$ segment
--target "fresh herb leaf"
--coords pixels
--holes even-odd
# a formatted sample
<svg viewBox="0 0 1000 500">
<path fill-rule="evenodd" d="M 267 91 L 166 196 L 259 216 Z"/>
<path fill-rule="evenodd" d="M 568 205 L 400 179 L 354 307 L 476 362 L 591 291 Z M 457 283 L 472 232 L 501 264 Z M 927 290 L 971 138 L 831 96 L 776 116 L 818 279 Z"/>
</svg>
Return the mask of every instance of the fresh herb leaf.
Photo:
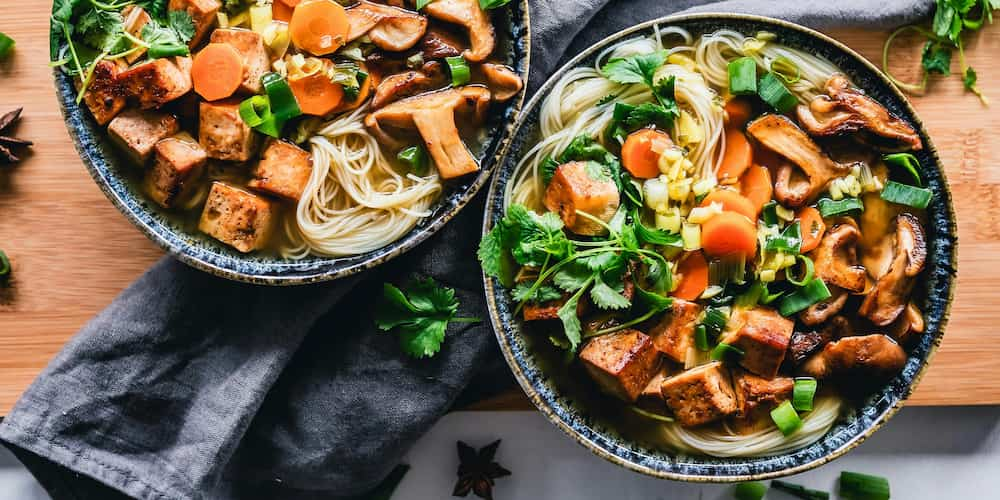
<svg viewBox="0 0 1000 500">
<path fill-rule="evenodd" d="M 614 101 L 618 96 L 618 94 L 608 94 L 603 97 L 598 101 L 597 106 L 600 106 L 608 104 Z"/>
<path fill-rule="evenodd" d="M 477 318 L 454 318 L 459 305 L 453 289 L 440 286 L 431 278 L 418 280 L 402 290 L 391 284 L 384 282 L 382 297 L 376 306 L 375 321 L 378 328 L 384 331 L 397 330 L 400 340 L 400 344 L 404 352 L 413 357 L 431 357 L 439 351 L 449 322 L 455 321 L 471 323 L 482 321 Z"/>
<path fill-rule="evenodd" d="M 480 262 L 485 274 L 500 279 L 503 268 L 504 251 L 503 242 L 503 234 L 504 228 L 502 222 L 495 225 L 483 238 L 480 243 L 477 253 L 477 257 Z"/>
<path fill-rule="evenodd" d="M 595 275 L 593 288 L 591 288 L 590 295 L 594 305 L 602 309 L 609 310 L 619 310 L 627 308 L 631 305 L 631 302 L 619 292 L 604 282 L 599 273 Z"/>
<path fill-rule="evenodd" d="M 609 170 L 606 166 L 594 161 L 588 161 L 585 167 L 585 172 L 589 178 L 597 182 L 611 182 L 612 178 Z"/>
<path fill-rule="evenodd" d="M 123 45 L 124 20 L 118 12 L 93 9 L 83 14 L 79 19 L 75 27 L 76 33 L 80 34 L 84 43 L 95 50 L 112 53 L 118 52 L 116 49 Z"/>
<path fill-rule="evenodd" d="M 579 320 L 578 311 L 579 300 L 584 290 L 582 287 L 578 292 L 571 296 L 569 300 L 557 311 L 557 315 L 562 323 L 565 335 L 570 344 L 570 351 L 575 351 L 582 339 L 582 326 Z"/>
<path fill-rule="evenodd" d="M 610 80 L 620 84 L 643 83 L 651 87 L 654 85 L 653 78 L 656 70 L 663 65 L 667 57 L 667 52 L 662 50 L 646 54 L 641 54 L 623 58 L 612 59 L 601 68 L 602 74 Z"/>
<path fill-rule="evenodd" d="M 184 10 L 169 11 L 168 18 L 168 25 L 178 36 L 181 41 L 185 43 L 189 42 L 193 38 L 196 33 L 196 29 L 191 15 Z"/>
<path fill-rule="evenodd" d="M 588 135 L 580 135 L 573 139 L 564 151 L 559 156 L 558 160 L 560 164 L 572 161 L 594 161 L 599 163 L 606 164 L 616 161 L 616 158 L 605 148 Z"/>
<path fill-rule="evenodd" d="M 484 10 L 491 10 L 499 8 L 504 6 L 508 4 L 511 0 L 479 0 L 480 7 Z"/>
<path fill-rule="evenodd" d="M 414 8 L 418 11 L 422 9 L 432 2 L 434 0 L 416 0 L 415 3 Z"/>
<path fill-rule="evenodd" d="M 546 157 L 541 163 L 541 169 L 543 184 L 548 185 L 560 165 L 560 163 L 555 160 L 551 157 Z"/>
<path fill-rule="evenodd" d="M 976 72 L 970 65 L 966 70 L 963 76 L 963 84 L 966 89 L 978 93 L 978 91 L 976 86 L 978 77 Z"/>
<path fill-rule="evenodd" d="M 625 132 L 630 132 L 649 125 L 654 125 L 662 129 L 668 129 L 679 113 L 668 109 L 658 104 L 652 103 L 645 103 L 635 106 L 618 102 L 615 107 L 613 124 L 621 125 L 625 130 Z"/>
<path fill-rule="evenodd" d="M 165 24 L 151 19 L 142 29 L 142 39 L 150 45 L 147 54 L 152 59 L 165 57 L 182 56 L 190 54 L 187 44 L 194 35 L 194 26 L 190 15 L 185 11 L 171 11 Z"/>
<path fill-rule="evenodd" d="M 523 302 L 542 303 L 562 298 L 562 293 L 557 288 L 547 285 L 542 285 L 532 290 L 534 283 L 533 281 L 524 281 L 517 284 L 512 292 L 513 300 L 519 303 Z"/>
<path fill-rule="evenodd" d="M 580 262 L 576 262 L 560 269 L 553 278 L 553 283 L 561 289 L 567 292 L 575 292 L 590 284 L 595 273 L 587 266 Z"/>
<path fill-rule="evenodd" d="M 652 87 L 654 95 L 663 107 L 674 114 L 680 114 L 676 104 L 675 87 L 676 77 L 672 75 L 667 78 L 658 80 Z"/>
<path fill-rule="evenodd" d="M 925 45 L 922 54 L 922 66 L 927 73 L 934 73 L 946 76 L 951 74 L 950 66 L 952 53 L 950 48 L 938 42 L 928 41 Z"/>
<path fill-rule="evenodd" d="M 521 205 L 516 204 L 509 207 L 506 215 L 481 242 L 477 255 L 487 275 L 501 278 L 502 262 L 505 251 L 509 251 L 517 263 L 526 266 L 542 267 L 547 261 L 557 262 L 570 256 L 573 251 L 573 246 L 562 230 L 563 223 L 557 214 L 550 212 L 540 216 Z"/>
</svg>

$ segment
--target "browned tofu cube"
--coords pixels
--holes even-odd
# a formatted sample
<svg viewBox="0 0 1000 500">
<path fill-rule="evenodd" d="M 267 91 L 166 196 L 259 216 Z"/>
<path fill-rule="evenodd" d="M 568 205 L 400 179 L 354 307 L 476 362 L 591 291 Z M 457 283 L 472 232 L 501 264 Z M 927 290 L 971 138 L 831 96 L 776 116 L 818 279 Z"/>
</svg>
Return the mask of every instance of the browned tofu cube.
<svg viewBox="0 0 1000 500">
<path fill-rule="evenodd" d="M 206 33 L 214 26 L 217 21 L 217 14 L 222 6 L 220 0 L 170 0 L 168 6 L 168 10 L 173 11 L 185 10 L 191 17 L 195 27 L 195 34 L 189 43 L 189 47 L 194 47 L 199 44 Z"/>
<path fill-rule="evenodd" d="M 256 32 L 244 29 L 229 28 L 227 29 L 217 29 L 212 32 L 210 40 L 213 43 L 224 43 L 232 46 L 243 56 L 244 66 L 243 80 L 238 92 L 250 94 L 260 93 L 263 89 L 261 78 L 270 68 L 270 58 L 264 45 L 262 36 Z"/>
<path fill-rule="evenodd" d="M 126 7 L 122 10 L 121 14 L 124 21 L 124 27 L 129 34 L 140 39 L 142 38 L 142 30 L 151 19 L 148 13 L 142 8 L 134 4 Z M 146 49 L 141 46 L 132 46 L 137 50 L 124 58 L 130 65 L 138 60 L 146 54 Z"/>
<path fill-rule="evenodd" d="M 141 165 L 145 165 L 151 155 L 156 144 L 160 141 L 177 133 L 179 129 L 179 124 L 173 116 L 158 112 L 129 109 L 122 112 L 112 120 L 108 127 L 109 138 L 117 145 L 135 162 Z"/>
<path fill-rule="evenodd" d="M 147 193 L 157 203 L 165 208 L 171 208 L 179 200 L 185 197 L 200 177 L 208 157 L 199 144 L 186 134 L 179 135 L 165 139 L 157 143 L 154 149 L 154 161 L 152 166 L 146 173 L 144 182 Z"/>
<path fill-rule="evenodd" d="M 267 245 L 277 219 L 275 203 L 263 196 L 220 182 L 214 182 L 207 199 L 199 223 L 199 230 L 245 253 L 260 249 Z"/>
<path fill-rule="evenodd" d="M 257 147 L 258 140 L 256 134 L 242 119 L 239 114 L 239 101 L 234 99 L 214 102 L 201 102 L 199 109 L 199 142 L 205 150 L 210 158 L 229 161 L 244 162 L 252 158 Z"/>
<path fill-rule="evenodd" d="M 628 402 L 635 402 L 643 390 L 659 368 L 658 354 L 648 336 L 636 330 L 623 330 L 621 331 L 596 337 L 587 344 L 580 353 L 580 358 L 589 374 L 595 380 L 602 391 Z"/>
<path fill-rule="evenodd" d="M 186 57 L 156 59 L 139 64 L 121 73 L 119 80 L 127 93 L 144 109 L 156 109 L 188 93 L 192 88 L 191 70 L 192 60 Z"/>
<path fill-rule="evenodd" d="M 686 359 L 689 348 L 694 345 L 694 331 L 702 308 L 696 303 L 675 298 L 670 309 L 655 326 L 650 329 L 648 333 L 651 338 L 657 350 L 675 362 L 684 363 Z"/>
<path fill-rule="evenodd" d="M 751 417 L 760 412 L 768 412 L 784 401 L 791 399 L 795 381 L 789 377 L 777 377 L 769 379 L 755 375 L 745 370 L 735 369 L 732 374 L 738 409 L 737 414 L 742 417 Z"/>
<path fill-rule="evenodd" d="M 270 193 L 289 200 L 298 201 L 308 182 L 312 171 L 311 159 L 309 153 L 289 142 L 276 140 L 270 142 L 264 150 L 260 161 L 253 171 L 254 178 L 249 182 L 249 187 Z"/>
<path fill-rule="evenodd" d="M 759 307 L 753 309 L 736 311 L 731 317 L 725 333 L 720 341 L 742 350 L 744 354 L 740 360 L 740 365 L 752 372 L 763 377 L 770 378 L 775 377 L 785 357 L 793 332 L 794 322 L 782 316 L 774 309 Z"/>
<path fill-rule="evenodd" d="M 84 102 L 92 114 L 96 122 L 102 126 L 107 124 L 125 108 L 126 104 L 125 94 L 118 82 L 118 78 L 121 69 L 119 65 L 111 61 L 104 60 L 99 62 L 95 67 L 90 84 L 84 94 Z"/>
<path fill-rule="evenodd" d="M 618 210 L 620 203 L 619 191 L 613 179 L 604 172 L 601 166 L 593 162 L 574 161 L 558 166 L 546 190 L 544 204 L 546 208 L 559 214 L 568 230 L 579 235 L 602 235 L 607 233 L 605 226 L 595 220 L 608 222 Z M 584 212 L 592 217 L 580 216 L 578 212 Z"/>
<path fill-rule="evenodd" d="M 721 362 L 714 362 L 693 368 L 665 380 L 661 386 L 661 392 L 668 406 L 673 412 L 676 419 L 682 426 L 689 427 L 706 424 L 736 413 L 737 403 L 730 377 Z"/>
</svg>

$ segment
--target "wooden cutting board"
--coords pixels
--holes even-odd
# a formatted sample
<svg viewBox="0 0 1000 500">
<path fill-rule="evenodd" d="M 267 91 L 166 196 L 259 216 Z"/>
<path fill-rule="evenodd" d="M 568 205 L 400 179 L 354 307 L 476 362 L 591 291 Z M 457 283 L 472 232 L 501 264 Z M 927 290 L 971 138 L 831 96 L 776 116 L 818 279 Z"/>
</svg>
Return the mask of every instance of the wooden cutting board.
<svg viewBox="0 0 1000 500">
<path fill-rule="evenodd" d="M 0 19 L 0 30 L 18 41 L 15 56 L 0 65 L 0 112 L 21 105 L 26 109 L 17 135 L 35 141 L 34 154 L 17 166 L 0 168 L 0 247 L 8 253 L 14 266 L 12 286 L 0 290 L 0 415 L 5 414 L 33 379 L 70 336 L 163 254 L 119 214 L 89 177 L 69 139 L 56 102 L 48 60 L 48 19 L 51 0 L 22 0 Z M 963 91 L 958 77 L 934 83 L 929 96 L 913 99 L 941 153 L 948 172 L 958 212 L 960 241 L 959 285 L 944 343 L 914 398 L 913 404 L 934 405 L 1000 404 L 1000 279 L 1000 119 L 995 109 L 984 108 L 977 99 Z M 989 27 L 968 48 L 970 63 L 978 70 L 984 91 L 1000 103 L 1000 67 L 990 59 L 1000 52 L 1000 27 Z M 885 33 L 857 30 L 840 30 L 831 33 L 869 58 L 880 58 Z M 531 407 L 517 390 L 477 407 L 496 409 L 519 409 Z M 915 42 L 896 59 L 903 75 L 914 76 L 919 50 Z"/>
</svg>

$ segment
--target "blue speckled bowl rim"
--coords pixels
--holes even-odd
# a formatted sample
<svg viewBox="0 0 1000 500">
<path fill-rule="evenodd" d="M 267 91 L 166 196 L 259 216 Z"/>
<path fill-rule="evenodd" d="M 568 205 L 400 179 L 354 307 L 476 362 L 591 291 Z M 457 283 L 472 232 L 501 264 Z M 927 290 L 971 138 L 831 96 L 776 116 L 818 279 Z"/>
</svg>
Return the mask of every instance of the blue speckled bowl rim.
<svg viewBox="0 0 1000 500">
<path fill-rule="evenodd" d="M 700 13 L 665 17 L 642 23 L 608 37 L 579 54 L 556 72 L 531 99 L 517 123 L 512 141 L 491 185 L 484 220 L 484 235 L 502 215 L 503 188 L 518 161 L 515 157 L 533 128 L 539 106 L 554 84 L 568 69 L 576 67 L 610 44 L 650 29 L 655 25 L 711 23 L 731 23 L 765 27 L 785 33 L 795 32 L 833 52 L 839 52 L 867 77 L 874 79 L 878 92 L 865 88 L 878 99 L 891 98 L 891 110 L 909 120 L 918 130 L 925 146 L 918 156 L 924 166 L 928 185 L 935 193 L 935 199 L 928 211 L 930 217 L 927 292 L 924 310 L 928 332 L 913 349 L 904 371 L 884 388 L 867 399 L 848 423 L 839 423 L 819 441 L 799 450 L 771 457 L 716 458 L 667 453 L 642 447 L 591 425 L 588 417 L 561 400 L 555 389 L 546 385 L 547 378 L 523 343 L 520 322 L 512 316 L 509 298 L 496 279 L 483 275 L 490 319 L 505 359 L 527 396 L 550 421 L 580 444 L 602 458 L 626 468 L 653 477 L 694 482 L 738 482 L 781 477 L 809 470 L 844 455 L 881 427 L 902 407 L 925 373 L 931 359 L 940 345 L 954 293 L 954 277 L 957 271 L 957 233 L 951 195 L 937 151 L 911 105 L 898 89 L 889 82 L 877 67 L 843 44 L 817 31 L 789 22 L 761 16 L 725 13 Z"/>
<path fill-rule="evenodd" d="M 448 186 L 431 214 L 403 237 L 382 248 L 355 256 L 335 258 L 312 257 L 299 261 L 286 260 L 251 254 L 239 254 L 219 243 L 186 234 L 179 228 L 162 220 L 151 208 L 142 194 L 133 189 L 117 169 L 132 167 L 119 160 L 102 127 L 96 124 L 89 112 L 75 102 L 76 92 L 71 79 L 57 68 L 53 72 L 57 97 L 69 134 L 89 173 L 105 195 L 119 211 L 145 235 L 169 254 L 190 266 L 231 280 L 264 285 L 299 285 L 339 279 L 378 266 L 414 248 L 439 230 L 465 207 L 486 183 L 509 145 L 515 121 L 523 105 L 529 77 L 531 38 L 528 0 L 508 4 L 510 25 L 505 27 L 510 38 L 509 61 L 525 82 L 524 89 L 512 100 L 503 105 L 498 122 L 490 133 L 490 141 L 482 150 L 481 171 L 473 178 Z"/>
</svg>

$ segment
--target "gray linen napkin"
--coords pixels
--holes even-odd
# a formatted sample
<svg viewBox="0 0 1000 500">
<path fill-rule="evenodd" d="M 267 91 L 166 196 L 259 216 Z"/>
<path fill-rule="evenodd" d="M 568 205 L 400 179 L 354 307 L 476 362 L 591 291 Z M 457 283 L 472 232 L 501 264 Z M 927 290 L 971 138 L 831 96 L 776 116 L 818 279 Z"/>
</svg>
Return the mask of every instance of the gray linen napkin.
<svg viewBox="0 0 1000 500">
<path fill-rule="evenodd" d="M 365 492 L 386 475 L 408 449 L 450 406 L 478 372 L 484 385 L 505 385 L 509 380 L 487 323 L 451 329 L 442 352 L 431 360 L 411 360 L 401 354 L 393 337 L 374 331 L 370 308 L 383 280 L 398 281 L 410 274 L 430 276 L 456 289 L 463 315 L 486 317 L 476 251 L 484 199 L 481 195 L 441 232 L 411 253 L 373 272 L 333 283 L 293 288 L 270 288 L 233 283 L 203 274 L 166 257 L 131 286 L 68 343 L 27 391 L 0 426 L 0 437 L 36 466 L 51 461 L 73 472 L 56 481 L 62 484 L 93 479 L 135 498 L 326 498 Z M 800 0 L 663 1 L 659 0 L 531 0 L 533 40 L 531 90 L 538 87 L 559 63 L 595 41 L 635 23 L 679 11 L 747 12 L 775 16 L 817 27 L 843 25 L 887 27 L 913 21 L 931 12 L 931 0 L 804 2 Z M 108 488 L 92 482 L 82 489 L 69 487 L 74 498 L 111 498 Z"/>
</svg>

